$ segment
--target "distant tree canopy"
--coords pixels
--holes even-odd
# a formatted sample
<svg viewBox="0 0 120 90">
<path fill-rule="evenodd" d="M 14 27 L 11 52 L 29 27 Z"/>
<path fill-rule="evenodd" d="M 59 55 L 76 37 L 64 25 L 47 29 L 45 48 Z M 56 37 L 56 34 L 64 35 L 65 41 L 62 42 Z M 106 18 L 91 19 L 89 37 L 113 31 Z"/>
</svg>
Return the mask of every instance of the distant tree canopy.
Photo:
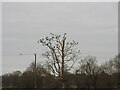
<svg viewBox="0 0 120 90">
<path fill-rule="evenodd" d="M 83 73 L 87 75 L 93 75 L 99 73 L 100 69 L 98 64 L 97 66 L 97 61 L 95 57 L 89 56 L 86 57 L 78 63 L 80 64 L 79 71 L 81 73 Z"/>
<path fill-rule="evenodd" d="M 112 59 L 110 59 L 101 65 L 101 68 L 105 73 L 112 74 L 116 72 L 120 72 L 120 54 L 119 54 Z"/>
<path fill-rule="evenodd" d="M 81 60 L 80 59 L 79 69 L 76 70 L 76 73 L 70 73 L 72 72 L 67 73 L 63 73 L 65 74 L 64 80 L 65 79 L 64 83 L 66 88 L 76 87 L 77 88 L 116 88 L 120 87 L 120 73 L 115 71 L 114 73 L 111 73 L 106 70 L 107 69 L 102 66 L 107 67 L 108 69 L 108 67 L 105 63 L 105 66 L 104 65 L 98 65 L 97 62 L 96 58 L 91 56 L 88 56 Z M 3 87 L 12 88 L 34 88 L 34 62 L 32 62 L 29 66 L 24 72 L 16 71 L 15 71 L 11 73 L 4 74 L 2 77 L 2 85 Z M 61 88 L 61 83 L 54 75 L 49 72 L 45 66 L 43 66 L 39 63 L 37 63 L 37 88 Z M 109 67 L 109 68 L 113 70 L 112 67 Z M 117 59 L 113 59 L 113 61 L 115 60 Z M 109 60 L 108 63 L 109 65 Z M 114 65 L 116 66 L 115 63 Z M 108 70 L 110 71 L 112 70 Z"/>
</svg>

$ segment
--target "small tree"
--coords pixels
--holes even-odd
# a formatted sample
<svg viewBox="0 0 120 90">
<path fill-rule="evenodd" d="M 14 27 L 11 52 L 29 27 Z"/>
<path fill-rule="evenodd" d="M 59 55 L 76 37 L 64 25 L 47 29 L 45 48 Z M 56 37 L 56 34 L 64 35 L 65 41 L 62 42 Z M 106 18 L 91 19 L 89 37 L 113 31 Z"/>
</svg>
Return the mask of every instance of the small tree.
<svg viewBox="0 0 120 90">
<path fill-rule="evenodd" d="M 48 47 L 48 51 L 47 52 L 43 54 L 48 60 L 47 59 L 47 64 L 49 68 L 52 72 L 52 73 L 56 78 L 56 76 L 60 78 L 59 79 L 62 81 L 62 85 L 63 89 L 65 87 L 64 80 L 64 73 L 72 69 L 76 61 L 77 59 L 78 61 L 78 55 L 80 51 L 81 50 L 76 49 L 75 46 L 78 45 L 78 42 L 75 42 L 74 40 L 70 42 L 67 42 L 66 32 L 63 36 L 54 34 L 53 35 L 52 32 L 50 37 L 46 37 L 39 40 L 38 43 L 42 43 L 42 45 Z M 68 64 L 69 62 L 69 66 Z"/>
</svg>

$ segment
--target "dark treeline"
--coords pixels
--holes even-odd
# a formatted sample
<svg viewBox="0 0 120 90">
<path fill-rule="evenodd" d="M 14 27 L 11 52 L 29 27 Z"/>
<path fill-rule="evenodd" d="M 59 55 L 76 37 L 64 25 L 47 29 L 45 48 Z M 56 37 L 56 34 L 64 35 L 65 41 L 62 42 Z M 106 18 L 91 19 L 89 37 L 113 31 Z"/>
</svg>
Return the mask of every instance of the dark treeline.
<svg viewBox="0 0 120 90">
<path fill-rule="evenodd" d="M 75 70 L 75 73 L 67 72 L 65 72 L 64 77 L 65 88 L 119 88 L 120 86 L 120 79 L 119 66 L 118 57 L 120 57 L 120 55 L 118 56 L 115 57 L 115 58 L 105 62 L 105 63 L 101 65 L 97 65 L 96 60 L 94 57 L 90 56 L 85 57 L 84 59 L 79 62 L 80 63 L 79 68 Z M 11 73 L 5 74 L 2 77 L 2 86 L 6 88 L 34 88 L 34 63 L 31 63 L 27 69 L 23 72 L 19 71 L 15 71 Z M 45 68 L 39 63 L 37 63 L 37 88 L 61 88 L 61 81 L 58 76 L 54 76 L 49 70 L 50 69 Z"/>
<path fill-rule="evenodd" d="M 116 58 L 111 59 L 100 65 L 97 62 L 96 58 L 92 56 L 86 56 L 86 57 L 82 59 L 78 58 L 80 57 L 80 51 L 78 48 L 78 42 L 72 41 L 68 41 L 67 38 L 66 33 L 62 36 L 51 33 L 49 37 L 42 38 L 37 42 L 43 45 L 43 47 L 47 48 L 47 50 L 46 52 L 42 54 L 46 59 L 45 65 L 40 64 L 42 63 L 37 63 L 37 66 L 34 62 L 30 64 L 28 68 L 23 72 L 19 71 L 11 72 L 13 73 L 4 74 L 2 77 L 2 83 L 3 87 L 19 88 L 35 88 L 33 87 L 40 88 L 95 88 L 93 89 L 100 88 L 120 88 L 120 62 L 119 57 L 120 59 L 120 54 L 115 57 Z M 77 66 L 77 68 L 76 68 L 73 66 Z M 35 78 L 36 75 L 36 80 Z M 36 85 L 35 83 L 36 81 Z"/>
</svg>

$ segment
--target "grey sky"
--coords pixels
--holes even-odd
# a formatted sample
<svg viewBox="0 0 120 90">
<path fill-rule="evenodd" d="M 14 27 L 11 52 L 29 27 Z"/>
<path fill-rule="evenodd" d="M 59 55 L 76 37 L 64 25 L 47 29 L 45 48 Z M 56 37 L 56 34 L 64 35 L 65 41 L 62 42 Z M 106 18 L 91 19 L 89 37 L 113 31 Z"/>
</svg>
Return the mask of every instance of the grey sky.
<svg viewBox="0 0 120 90">
<path fill-rule="evenodd" d="M 30 63 L 30 62 L 34 60 L 34 55 L 25 55 L 21 56 L 19 55 L 20 53 L 27 54 L 39 53 L 37 60 L 41 61 L 42 58 L 40 54 L 44 51 L 44 47 L 43 49 L 40 44 L 37 44 L 37 42 L 41 37 L 48 36 L 50 32 L 57 34 L 62 34 L 66 32 L 68 37 L 68 40 L 74 40 L 79 42 L 79 47 L 81 51 L 81 56 L 85 56 L 89 55 L 96 56 L 99 62 L 100 63 L 105 62 L 104 61 L 117 55 L 118 51 L 118 7 L 117 2 L 111 3 L 80 3 L 82 2 L 76 3 L 43 3 L 41 2 L 37 3 L 3 3 L 3 19 L 3 69 L 3 73 L 10 72 L 16 70 L 25 70 L 26 68 Z"/>
</svg>

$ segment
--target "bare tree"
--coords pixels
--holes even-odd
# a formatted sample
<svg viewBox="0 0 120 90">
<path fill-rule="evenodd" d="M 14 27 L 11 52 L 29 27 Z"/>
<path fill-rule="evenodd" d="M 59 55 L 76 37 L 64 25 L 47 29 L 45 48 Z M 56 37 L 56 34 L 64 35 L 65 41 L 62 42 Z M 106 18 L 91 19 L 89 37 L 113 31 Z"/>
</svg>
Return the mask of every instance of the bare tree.
<svg viewBox="0 0 120 90">
<path fill-rule="evenodd" d="M 117 87 L 120 87 L 120 54 L 118 54 L 115 58 L 111 59 L 110 59 L 103 64 L 101 66 L 101 71 L 103 71 L 109 75 L 117 75 L 113 78 L 111 79 L 113 79 L 117 78 L 116 79 L 116 81 L 114 79 L 114 83 L 116 82 L 117 84 Z M 113 82 L 112 81 L 112 83 L 113 83 Z"/>
<path fill-rule="evenodd" d="M 113 60 L 113 65 L 116 71 L 120 73 L 120 54 L 118 54 Z"/>
<path fill-rule="evenodd" d="M 96 87 L 96 82 L 97 76 L 99 73 L 100 69 L 98 65 L 97 66 L 97 61 L 95 57 L 91 56 L 88 56 L 86 57 L 82 60 L 80 62 L 79 72 L 81 73 L 89 76 L 89 80 L 88 80 L 87 85 L 90 89 L 91 86 L 94 86 L 95 89 Z M 92 84 L 93 85 L 91 85 L 91 84 Z"/>
<path fill-rule="evenodd" d="M 113 75 L 111 74 L 115 73 L 115 69 L 113 63 L 113 59 L 110 59 L 104 63 L 100 66 L 101 68 L 101 72 L 108 73 L 106 74 Z"/>
<path fill-rule="evenodd" d="M 110 59 L 101 65 L 101 71 L 103 71 L 108 74 L 111 75 L 114 73 L 116 73 L 120 72 L 120 59 L 119 61 L 120 55 L 117 55 L 115 58 L 111 59 Z"/>
<path fill-rule="evenodd" d="M 52 70 L 52 74 L 54 74 L 54 76 L 60 77 L 58 78 L 62 81 L 62 85 L 63 89 L 65 87 L 64 82 L 64 73 L 72 69 L 76 61 L 77 59 L 78 61 L 78 55 L 80 51 L 81 50 L 79 50 L 74 46 L 78 45 L 78 42 L 75 42 L 74 40 L 70 42 L 67 41 L 66 32 L 63 36 L 54 34 L 52 34 L 52 32 L 50 37 L 46 37 L 39 40 L 38 43 L 42 43 L 42 45 L 47 47 L 48 49 L 48 51 L 47 52 L 43 54 L 48 60 L 47 59 L 47 64 L 49 68 L 50 69 Z M 68 64 L 69 62 L 69 66 Z"/>
<path fill-rule="evenodd" d="M 93 74 L 97 74 L 99 71 L 100 70 L 98 64 L 97 66 L 97 61 L 95 57 L 91 56 L 88 56 L 86 57 L 78 63 L 80 64 L 79 70 L 80 72 L 85 74 L 88 75 Z"/>
</svg>

